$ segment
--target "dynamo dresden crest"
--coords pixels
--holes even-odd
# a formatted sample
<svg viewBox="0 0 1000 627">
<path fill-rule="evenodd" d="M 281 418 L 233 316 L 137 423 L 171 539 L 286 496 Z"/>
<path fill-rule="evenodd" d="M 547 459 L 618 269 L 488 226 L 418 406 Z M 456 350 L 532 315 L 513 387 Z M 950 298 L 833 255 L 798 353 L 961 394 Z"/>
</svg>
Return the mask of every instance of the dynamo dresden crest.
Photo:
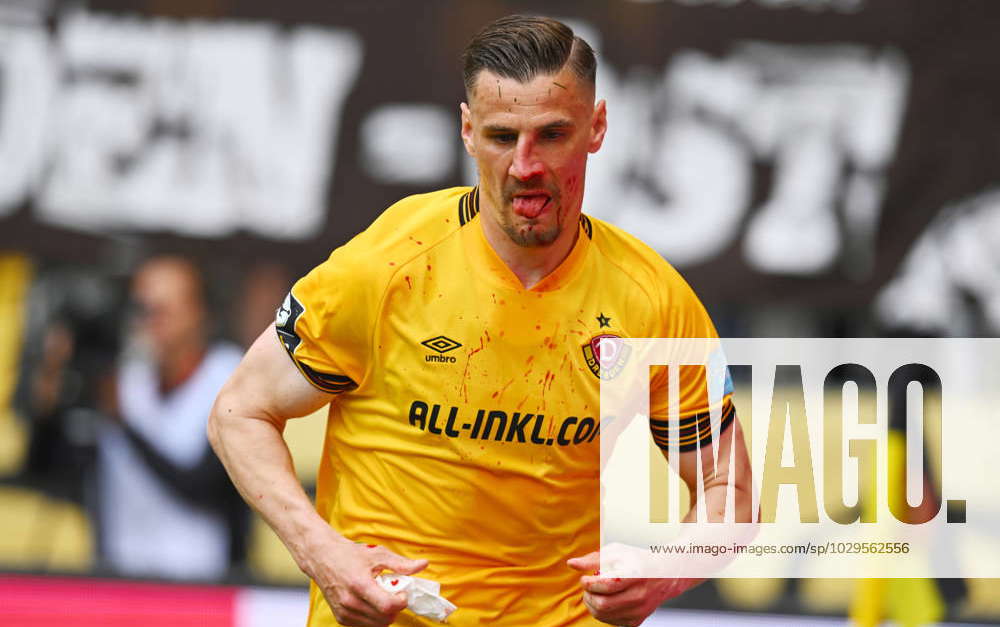
<svg viewBox="0 0 1000 627">
<path fill-rule="evenodd" d="M 601 379 L 610 380 L 617 376 L 623 369 L 627 361 L 631 348 L 625 344 L 620 336 L 609 334 L 601 334 L 593 337 L 587 344 L 582 346 L 585 361 L 593 374 Z"/>
</svg>

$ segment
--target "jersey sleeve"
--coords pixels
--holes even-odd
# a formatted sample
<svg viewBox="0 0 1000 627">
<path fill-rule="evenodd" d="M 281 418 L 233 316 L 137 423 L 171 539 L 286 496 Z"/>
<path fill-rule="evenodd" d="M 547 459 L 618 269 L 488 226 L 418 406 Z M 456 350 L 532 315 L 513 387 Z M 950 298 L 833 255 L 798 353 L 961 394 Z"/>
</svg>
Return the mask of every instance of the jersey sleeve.
<svg viewBox="0 0 1000 627">
<path fill-rule="evenodd" d="M 690 365 L 677 368 L 679 399 L 679 421 L 675 432 L 671 432 L 669 418 L 669 391 L 667 366 L 657 366 L 652 369 L 650 387 L 650 427 L 654 442 L 666 452 L 670 446 L 673 438 L 677 438 L 677 445 L 680 452 L 695 450 L 711 442 L 714 436 L 723 433 L 736 418 L 732 398 L 733 386 L 715 327 L 700 301 L 688 285 L 678 276 L 679 285 L 668 296 L 665 306 L 663 338 L 704 338 L 704 344 L 699 346 L 696 352 L 708 365 Z M 722 381 L 721 398 L 717 398 L 713 406 L 709 393 L 708 381 Z"/>
<path fill-rule="evenodd" d="M 371 332 L 373 323 L 372 282 L 367 280 L 362 264 L 351 258 L 349 244 L 332 252 L 329 259 L 296 282 L 277 311 L 275 326 L 279 339 L 296 366 L 313 386 L 324 392 L 338 394 L 355 390 L 361 383 L 370 359 Z"/>
</svg>

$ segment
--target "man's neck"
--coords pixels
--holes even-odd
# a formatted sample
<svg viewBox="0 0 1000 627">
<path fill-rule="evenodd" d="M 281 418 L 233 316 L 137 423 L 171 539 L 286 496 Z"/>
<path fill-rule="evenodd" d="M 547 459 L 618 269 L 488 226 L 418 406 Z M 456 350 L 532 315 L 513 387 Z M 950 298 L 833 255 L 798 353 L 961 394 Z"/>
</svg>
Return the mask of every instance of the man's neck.
<svg viewBox="0 0 1000 627">
<path fill-rule="evenodd" d="M 565 225 L 558 238 L 551 245 L 532 247 L 521 246 L 512 241 L 506 232 L 487 214 L 481 214 L 481 222 L 484 235 L 487 241 L 500 258 L 520 281 L 525 289 L 530 289 L 551 273 L 568 257 L 576 242 L 579 232 L 576 223 Z"/>
</svg>

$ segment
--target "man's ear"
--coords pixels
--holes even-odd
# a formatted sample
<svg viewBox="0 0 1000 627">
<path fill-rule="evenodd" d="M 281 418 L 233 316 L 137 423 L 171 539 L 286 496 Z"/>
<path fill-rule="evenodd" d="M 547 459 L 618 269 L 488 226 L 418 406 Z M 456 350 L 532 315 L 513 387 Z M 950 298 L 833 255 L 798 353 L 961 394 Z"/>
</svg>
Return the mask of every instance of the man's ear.
<svg viewBox="0 0 1000 627">
<path fill-rule="evenodd" d="M 460 103 L 461 121 L 461 135 L 466 151 L 471 157 L 475 158 L 475 146 L 473 140 L 473 131 L 470 108 L 466 102 Z"/>
<path fill-rule="evenodd" d="M 588 148 L 590 153 L 596 153 L 602 145 L 607 129 L 606 101 L 602 99 L 595 106 L 592 120 L 590 144 Z"/>
</svg>

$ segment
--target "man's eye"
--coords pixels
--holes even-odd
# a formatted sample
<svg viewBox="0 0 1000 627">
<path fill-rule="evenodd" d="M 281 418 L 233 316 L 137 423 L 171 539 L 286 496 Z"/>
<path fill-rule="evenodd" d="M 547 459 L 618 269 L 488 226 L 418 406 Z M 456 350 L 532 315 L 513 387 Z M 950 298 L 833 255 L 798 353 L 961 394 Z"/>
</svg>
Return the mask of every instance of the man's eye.
<svg viewBox="0 0 1000 627">
<path fill-rule="evenodd" d="M 515 142 L 517 138 L 515 134 L 511 133 L 502 133 L 500 134 L 496 134 L 491 136 L 493 140 L 499 143 L 504 144 L 511 143 Z"/>
<path fill-rule="evenodd" d="M 560 130 L 552 130 L 548 131 L 545 131 L 542 135 L 543 138 L 547 140 L 552 140 L 559 139 L 565 136 L 565 132 Z"/>
</svg>

